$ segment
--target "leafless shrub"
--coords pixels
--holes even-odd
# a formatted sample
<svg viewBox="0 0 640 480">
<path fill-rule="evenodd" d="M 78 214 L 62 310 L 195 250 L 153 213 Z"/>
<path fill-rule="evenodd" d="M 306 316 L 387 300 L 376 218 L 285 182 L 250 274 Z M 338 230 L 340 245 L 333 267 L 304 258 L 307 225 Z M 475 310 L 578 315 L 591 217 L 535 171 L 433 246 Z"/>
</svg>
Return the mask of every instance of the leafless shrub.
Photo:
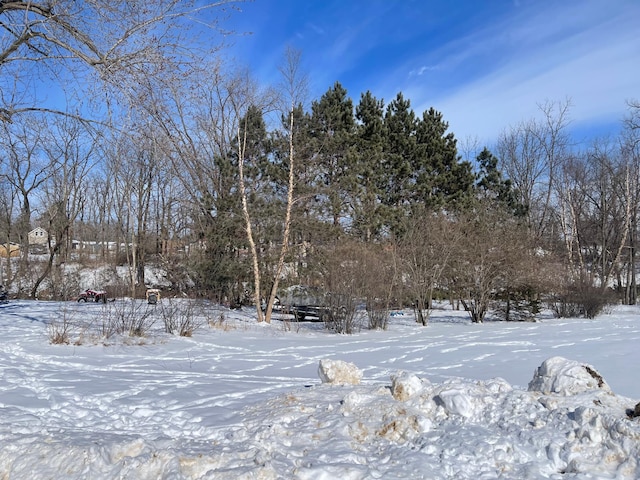
<svg viewBox="0 0 640 480">
<path fill-rule="evenodd" d="M 507 210 L 496 208 L 486 201 L 479 201 L 472 208 L 458 214 L 454 226 L 459 240 L 450 262 L 448 287 L 458 296 L 473 323 L 482 323 L 490 308 L 501 295 L 511 292 L 515 292 L 536 281 L 532 276 L 542 262 L 542 258 L 536 257 L 534 240 L 527 227 Z M 504 310 L 505 319 L 509 319 L 506 314 L 513 311 Z"/>
<path fill-rule="evenodd" d="M 72 313 L 68 310 L 63 308 L 60 313 L 60 317 L 50 321 L 47 326 L 49 342 L 57 345 L 70 343 L 70 338 L 75 326 Z"/>
<path fill-rule="evenodd" d="M 185 302 L 174 299 L 167 298 L 162 300 L 160 307 L 160 314 L 164 323 L 166 333 L 177 334 L 180 336 L 191 337 L 195 331 L 203 325 L 206 321 L 202 314 L 202 306 L 199 302 L 187 301 Z M 224 317 L 221 313 L 219 321 L 221 327 L 224 322 Z"/>
<path fill-rule="evenodd" d="M 125 299 L 121 301 L 109 303 L 103 306 L 101 333 L 103 337 L 108 339 L 115 335 L 125 335 L 139 337 L 145 337 L 155 322 L 153 315 L 153 309 L 148 305 L 133 299 Z"/>
<path fill-rule="evenodd" d="M 416 322 L 424 326 L 428 324 L 434 297 L 437 293 L 438 287 L 443 284 L 459 244 L 460 234 L 455 225 L 447 215 L 424 209 L 420 209 L 410 216 L 404 219 L 402 225 L 402 232 L 395 247 L 391 252 L 390 259 L 397 258 L 397 270 L 394 262 L 392 271 L 401 270 L 393 277 L 398 277 L 399 288 L 403 297 L 413 306 Z"/>
<path fill-rule="evenodd" d="M 360 317 L 356 315 L 356 297 L 349 292 L 349 288 L 346 284 L 341 287 L 345 287 L 345 291 L 341 291 L 340 286 L 336 285 L 337 289 L 328 296 L 328 313 L 323 316 L 323 320 L 327 328 L 338 333 L 349 334 L 353 334 L 361 328 Z"/>
<path fill-rule="evenodd" d="M 563 292 L 554 296 L 549 302 L 549 306 L 556 316 L 561 318 L 576 317 L 594 318 L 605 310 L 607 306 L 612 304 L 615 300 L 613 292 L 608 289 L 603 289 L 599 287 L 593 286 L 588 283 L 583 281 L 579 281 L 566 287 Z"/>
<path fill-rule="evenodd" d="M 388 323 L 389 313 L 393 299 L 397 273 L 395 254 L 391 245 L 373 245 L 356 242 L 344 241 L 325 252 L 322 263 L 326 313 L 322 317 L 328 329 L 341 333 L 352 334 L 364 326 L 365 316 L 359 314 L 359 308 L 362 304 L 366 309 L 369 329 L 386 329 Z"/>
<path fill-rule="evenodd" d="M 363 245 L 358 242 L 344 242 L 326 251 L 323 261 L 323 273 L 324 287 L 326 292 L 325 299 L 325 305 L 328 311 L 323 319 L 327 328 L 337 333 L 352 334 L 362 327 L 360 323 L 361 317 L 355 314 L 357 307 L 363 297 L 364 281 L 369 274 L 366 270 L 366 265 L 362 260 Z"/>
<path fill-rule="evenodd" d="M 374 305 L 371 309 L 368 302 L 367 310 L 369 322 L 369 329 L 379 329 L 386 330 L 388 325 L 389 313 L 389 308 L 386 306 L 377 310 Z"/>
</svg>

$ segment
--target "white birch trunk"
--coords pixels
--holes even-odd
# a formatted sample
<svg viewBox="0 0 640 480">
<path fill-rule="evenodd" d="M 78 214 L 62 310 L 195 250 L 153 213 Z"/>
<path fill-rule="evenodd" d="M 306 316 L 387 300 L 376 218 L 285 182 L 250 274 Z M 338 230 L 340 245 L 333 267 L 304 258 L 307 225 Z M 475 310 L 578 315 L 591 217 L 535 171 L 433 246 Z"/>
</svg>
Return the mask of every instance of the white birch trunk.
<svg viewBox="0 0 640 480">
<path fill-rule="evenodd" d="M 242 207 L 248 241 L 252 258 L 254 278 L 254 300 L 257 312 L 258 323 L 265 320 L 261 307 L 260 288 L 261 290 L 260 279 L 260 274 L 258 256 L 256 245 L 253 236 L 250 214 L 248 208 L 246 191 L 244 179 L 244 155 L 246 147 L 246 127 L 245 125 L 244 136 L 241 142 L 240 129 L 238 125 L 238 154 L 239 176 L 239 185 L 241 197 Z M 267 318 L 266 321 L 269 322 L 271 318 Z"/>
</svg>

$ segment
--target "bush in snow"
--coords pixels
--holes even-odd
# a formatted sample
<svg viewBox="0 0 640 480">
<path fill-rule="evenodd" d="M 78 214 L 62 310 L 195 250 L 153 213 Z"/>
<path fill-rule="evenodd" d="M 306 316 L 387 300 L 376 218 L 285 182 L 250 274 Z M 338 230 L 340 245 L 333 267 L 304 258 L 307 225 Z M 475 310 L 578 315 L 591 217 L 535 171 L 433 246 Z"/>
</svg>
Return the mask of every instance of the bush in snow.
<svg viewBox="0 0 640 480">
<path fill-rule="evenodd" d="M 325 324 L 328 329 L 343 334 L 353 334 L 361 328 L 363 319 L 357 312 L 357 307 L 365 293 L 365 278 L 370 276 L 367 270 L 367 263 L 364 259 L 363 247 L 360 243 L 345 242 L 334 246 L 322 252 L 320 261 L 322 274 L 322 281 L 326 293 L 324 301 L 331 313 L 325 320 Z"/>
<path fill-rule="evenodd" d="M 201 315 L 202 305 L 191 301 L 183 302 L 179 300 L 167 298 L 161 301 L 160 310 L 160 314 L 163 320 L 166 332 L 172 334 L 189 337 L 206 322 Z"/>
<path fill-rule="evenodd" d="M 138 302 L 134 299 L 125 299 L 121 301 L 109 303 L 104 305 L 102 315 L 101 333 L 103 337 L 109 338 L 115 335 L 124 335 L 141 337 L 145 337 L 155 322 L 153 315 L 152 317 L 153 310 L 146 304 Z"/>
<path fill-rule="evenodd" d="M 583 316 L 586 318 L 594 318 L 605 310 L 607 306 L 612 304 L 615 300 L 615 296 L 611 290 L 594 286 L 584 281 L 578 281 L 566 287 L 564 292 L 555 296 L 549 303 L 549 307 L 553 310 L 557 317 L 563 318 Z"/>
<path fill-rule="evenodd" d="M 60 317 L 51 320 L 47 325 L 48 337 L 51 344 L 70 344 L 70 336 L 74 327 L 74 323 L 72 320 L 72 316 L 67 309 L 62 309 Z"/>
</svg>

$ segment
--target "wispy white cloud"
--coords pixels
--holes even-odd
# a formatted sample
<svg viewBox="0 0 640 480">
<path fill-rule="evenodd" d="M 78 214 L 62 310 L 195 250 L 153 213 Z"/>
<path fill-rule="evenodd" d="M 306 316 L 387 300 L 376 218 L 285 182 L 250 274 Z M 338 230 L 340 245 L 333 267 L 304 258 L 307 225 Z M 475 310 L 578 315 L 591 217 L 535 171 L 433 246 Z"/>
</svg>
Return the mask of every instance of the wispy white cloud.
<svg viewBox="0 0 640 480">
<path fill-rule="evenodd" d="M 423 65 L 418 68 L 409 72 L 409 77 L 417 76 L 421 76 L 425 74 L 426 72 L 437 71 L 441 67 L 437 65 Z"/>
<path fill-rule="evenodd" d="M 325 29 L 318 25 L 312 22 L 310 22 L 306 24 L 313 32 L 319 35 L 324 36 L 326 33 Z"/>
<path fill-rule="evenodd" d="M 263 10 L 253 18 L 262 24 L 246 49 L 259 78 L 267 84 L 278 78 L 277 66 L 287 45 L 302 49 L 303 65 L 312 82 L 312 98 L 318 98 L 336 81 L 343 83 L 354 100 L 367 89 L 386 102 L 402 91 L 418 114 L 432 106 L 441 111 L 457 137 L 477 136 L 490 143 L 505 128 L 539 114 L 537 104 L 549 100 L 572 99 L 571 116 L 576 124 L 608 123 L 621 117 L 626 111 L 625 99 L 640 97 L 640 37 L 637 33 L 640 8 L 639 0 L 617 0 L 611 3 L 600 0 L 516 0 L 508 2 L 408 2 L 326 0 L 322 2 L 300 2 L 292 0 L 263 0 Z M 267 14 L 276 10 L 278 14 L 272 21 Z"/>
<path fill-rule="evenodd" d="M 447 57 L 448 74 L 455 76 L 463 64 L 476 54 L 493 49 L 501 52 L 502 63 L 497 63 L 480 76 L 457 83 L 447 91 L 413 84 L 408 88 L 419 112 L 433 105 L 441 111 L 458 137 L 476 136 L 490 144 L 504 128 L 539 114 L 537 104 L 546 100 L 562 100 L 569 97 L 572 102 L 571 116 L 576 124 L 607 122 L 620 118 L 625 110 L 625 100 L 638 95 L 638 79 L 640 75 L 640 39 L 637 34 L 636 20 L 640 17 L 640 5 L 611 15 L 610 6 L 600 3 L 601 8 L 595 8 L 593 4 L 569 17 L 570 10 L 552 10 L 520 13 L 515 17 L 500 24 L 500 33 L 494 35 L 486 30 L 471 34 L 465 39 L 447 47 L 456 50 L 462 41 L 474 45 L 469 49 Z M 513 46 L 504 46 L 507 41 Z"/>
</svg>

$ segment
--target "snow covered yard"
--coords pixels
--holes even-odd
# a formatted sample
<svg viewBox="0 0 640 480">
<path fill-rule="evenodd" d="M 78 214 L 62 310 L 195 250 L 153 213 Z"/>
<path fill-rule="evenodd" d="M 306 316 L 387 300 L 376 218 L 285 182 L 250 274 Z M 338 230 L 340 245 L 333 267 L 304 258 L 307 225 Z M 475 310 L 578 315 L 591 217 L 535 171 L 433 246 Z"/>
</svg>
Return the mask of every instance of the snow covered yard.
<svg viewBox="0 0 640 480">
<path fill-rule="evenodd" d="M 208 311 L 214 325 L 205 325 L 190 337 L 170 336 L 160 330 L 134 342 L 119 337 L 106 342 L 75 329 L 69 345 L 50 345 L 48 325 L 66 316 L 81 325 L 97 321 L 106 305 L 19 301 L 0 306 L 0 369 L 0 478 L 15 479 L 202 479 L 345 479 L 612 478 L 631 479 L 640 477 L 640 419 L 627 416 L 640 400 L 640 386 L 635 369 L 640 362 L 640 308 L 622 306 L 594 320 L 548 318 L 536 323 L 469 323 L 464 311 L 436 310 L 430 327 L 417 326 L 410 315 L 392 317 L 388 332 L 364 330 L 351 336 L 330 334 L 314 323 L 257 325 L 252 311 L 232 312 L 212 305 Z M 320 360 L 342 360 L 358 368 L 363 378 L 359 384 L 323 384 L 317 371 Z"/>
</svg>

